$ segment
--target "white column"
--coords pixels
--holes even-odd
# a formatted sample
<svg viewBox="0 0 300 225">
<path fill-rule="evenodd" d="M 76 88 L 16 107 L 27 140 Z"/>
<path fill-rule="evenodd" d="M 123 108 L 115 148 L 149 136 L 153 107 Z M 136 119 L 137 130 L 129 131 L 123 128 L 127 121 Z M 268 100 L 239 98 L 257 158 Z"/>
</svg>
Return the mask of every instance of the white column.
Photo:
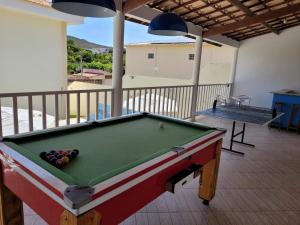
<svg viewBox="0 0 300 225">
<path fill-rule="evenodd" d="M 123 61 L 124 39 L 124 17 L 125 19 L 124 13 L 118 10 L 114 18 L 114 30 L 113 51 L 113 58 L 112 79 L 112 85 L 114 93 L 113 98 L 113 116 L 121 116 L 122 114 L 122 87 L 123 65 Z"/>
<path fill-rule="evenodd" d="M 202 53 L 203 37 L 201 36 L 197 36 L 196 40 L 195 49 L 194 63 L 193 74 L 193 90 L 191 106 L 191 121 L 195 121 L 196 113 L 197 101 L 197 97 L 199 81 L 200 74 L 201 60 Z"/>
<path fill-rule="evenodd" d="M 234 54 L 232 64 L 230 76 L 229 83 L 231 84 L 230 95 L 231 96 L 232 96 L 234 87 L 234 83 L 236 74 L 236 69 L 238 54 L 239 48 L 235 48 L 234 50 Z"/>
</svg>

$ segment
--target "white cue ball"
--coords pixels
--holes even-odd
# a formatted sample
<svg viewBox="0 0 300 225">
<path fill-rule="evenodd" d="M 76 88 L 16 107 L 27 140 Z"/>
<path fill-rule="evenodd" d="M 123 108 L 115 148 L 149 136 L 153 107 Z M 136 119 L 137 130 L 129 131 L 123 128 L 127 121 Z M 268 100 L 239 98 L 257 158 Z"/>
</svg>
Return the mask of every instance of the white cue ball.
<svg viewBox="0 0 300 225">
<path fill-rule="evenodd" d="M 159 126 L 161 129 L 164 128 L 164 124 L 161 122 L 159 125 Z"/>
</svg>

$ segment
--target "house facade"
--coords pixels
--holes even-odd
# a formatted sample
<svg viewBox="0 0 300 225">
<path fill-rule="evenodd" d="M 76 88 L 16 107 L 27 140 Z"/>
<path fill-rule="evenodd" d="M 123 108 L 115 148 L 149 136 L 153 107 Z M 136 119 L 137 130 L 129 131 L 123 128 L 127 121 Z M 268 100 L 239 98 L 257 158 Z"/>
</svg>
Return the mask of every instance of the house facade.
<svg viewBox="0 0 300 225">
<path fill-rule="evenodd" d="M 126 47 L 126 76 L 139 76 L 165 78 L 188 80 L 192 81 L 194 59 L 195 43 L 193 42 L 178 42 L 174 43 L 170 42 L 171 43 L 144 43 L 128 44 Z M 204 44 L 203 49 L 199 84 L 225 83 L 230 82 L 234 55 L 234 48 L 224 45 L 220 46 L 216 46 L 209 44 Z"/>
<path fill-rule="evenodd" d="M 83 18 L 69 15 L 56 11 L 51 8 L 47 0 L 32 0 L 28 1 L 22 0 L 0 0 L 0 30 L 1 34 L 0 43 L 0 93 L 15 92 L 25 92 L 44 91 L 67 90 L 67 24 L 78 24 L 83 23 Z M 26 108 L 27 103 L 20 100 L 19 103 L 21 107 Z M 35 100 L 36 109 L 40 109 L 40 103 Z M 2 105 L 9 105 L 9 103 L 2 102 Z"/>
</svg>

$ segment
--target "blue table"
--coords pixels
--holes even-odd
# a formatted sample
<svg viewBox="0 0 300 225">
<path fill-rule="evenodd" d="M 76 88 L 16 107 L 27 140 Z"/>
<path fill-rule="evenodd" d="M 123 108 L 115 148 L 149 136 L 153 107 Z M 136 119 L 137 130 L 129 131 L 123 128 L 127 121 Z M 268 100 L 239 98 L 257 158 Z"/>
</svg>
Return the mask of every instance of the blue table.
<svg viewBox="0 0 300 225">
<path fill-rule="evenodd" d="M 289 118 L 291 114 L 292 104 L 300 104 L 300 93 L 295 91 L 289 90 L 282 90 L 273 92 L 273 101 L 272 106 L 275 107 L 275 103 L 277 102 L 281 102 L 284 103 L 283 109 L 282 109 L 285 115 L 282 117 L 281 122 L 281 127 L 286 128 L 288 128 L 289 124 Z M 297 126 L 299 116 L 296 115 L 293 119 L 293 125 L 296 126 Z"/>
</svg>

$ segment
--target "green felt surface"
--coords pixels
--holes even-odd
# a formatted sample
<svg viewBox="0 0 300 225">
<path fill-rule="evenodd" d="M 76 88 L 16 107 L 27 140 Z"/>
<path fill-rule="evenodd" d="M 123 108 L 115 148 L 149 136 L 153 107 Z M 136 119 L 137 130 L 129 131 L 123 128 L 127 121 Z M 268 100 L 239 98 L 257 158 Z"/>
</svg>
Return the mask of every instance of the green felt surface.
<svg viewBox="0 0 300 225">
<path fill-rule="evenodd" d="M 85 126 L 72 132 L 67 129 L 64 131 L 50 135 L 39 136 L 30 138 L 22 139 L 15 138 L 10 142 L 4 142 L 9 146 L 31 159 L 44 168 L 69 184 L 88 185 L 94 185 L 111 177 L 167 152 L 174 146 L 179 146 L 205 135 L 213 131 L 203 127 L 203 129 L 174 122 L 150 117 L 144 117 L 119 123 L 115 123 L 105 126 L 93 125 Z M 80 153 L 78 157 L 68 165 L 61 170 L 54 167 L 39 158 L 39 153 L 43 151 L 62 149 L 75 149 L 79 149 Z M 161 121 L 164 125 L 164 129 L 159 128 Z"/>
</svg>

